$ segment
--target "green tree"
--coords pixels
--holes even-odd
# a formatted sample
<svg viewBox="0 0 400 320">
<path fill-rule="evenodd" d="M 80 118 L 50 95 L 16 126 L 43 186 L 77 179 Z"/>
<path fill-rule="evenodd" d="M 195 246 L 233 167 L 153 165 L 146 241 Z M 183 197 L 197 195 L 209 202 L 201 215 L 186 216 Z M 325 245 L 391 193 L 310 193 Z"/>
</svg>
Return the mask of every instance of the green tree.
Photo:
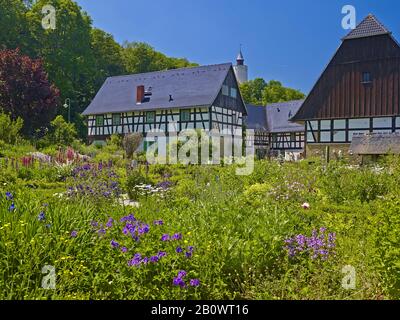
<svg viewBox="0 0 400 320">
<path fill-rule="evenodd" d="M 264 79 L 260 78 L 257 78 L 241 84 L 240 89 L 245 103 L 259 105 L 263 104 L 262 95 L 262 93 L 267 84 Z"/>
<path fill-rule="evenodd" d="M 263 104 L 268 104 L 302 99 L 306 96 L 299 91 L 291 88 L 283 87 L 281 83 L 282 82 L 271 80 L 263 90 L 262 93 L 262 98 Z"/>
<path fill-rule="evenodd" d="M 67 123 L 64 118 L 60 115 L 59 115 L 51 122 L 52 130 L 52 137 L 53 143 L 55 143 L 59 145 L 71 145 L 75 138 L 76 140 L 77 134 L 76 129 L 72 123 Z"/>
<path fill-rule="evenodd" d="M 131 74 L 150 72 L 155 71 L 172 69 L 186 67 L 195 66 L 198 64 L 190 63 L 187 59 L 177 58 L 171 58 L 157 51 L 152 47 L 146 43 L 138 42 L 125 42 L 123 47 L 124 47 L 123 55 L 126 71 Z"/>
<path fill-rule="evenodd" d="M 35 46 L 36 55 L 42 58 L 51 81 L 60 89 L 62 101 L 67 98 L 71 98 L 71 112 L 72 120 L 77 122 L 81 120 L 76 114 L 83 111 L 92 97 L 93 97 L 97 89 L 93 83 L 94 76 L 96 73 L 96 66 L 91 46 L 92 40 L 91 34 L 92 26 L 92 22 L 89 16 L 72 0 L 37 0 L 27 14 L 32 40 Z M 48 4 L 53 5 L 56 10 L 56 29 L 44 30 L 41 23 L 43 16 L 41 11 L 43 6 Z M 61 107 L 58 111 L 66 116 L 67 110 Z"/>
<path fill-rule="evenodd" d="M 95 87 L 99 88 L 107 77 L 121 75 L 126 73 L 123 57 L 123 48 L 114 40 L 113 36 L 99 29 L 95 28 L 91 30 L 91 45 L 95 66 L 96 72 L 97 73 L 93 74 Z"/>
<path fill-rule="evenodd" d="M 240 87 L 243 98 L 246 103 L 258 105 L 264 105 L 281 102 L 304 99 L 305 95 L 298 90 L 282 86 L 281 82 L 272 80 L 267 83 L 263 78 L 257 78 L 242 84 Z"/>
<path fill-rule="evenodd" d="M 20 137 L 20 132 L 23 126 L 23 119 L 19 117 L 15 120 L 12 120 L 11 116 L 1 111 L 1 106 L 0 109 L 0 140 L 5 142 L 6 143 L 11 144 L 15 144 L 18 140 Z"/>
<path fill-rule="evenodd" d="M 31 43 L 30 44 L 29 30 L 26 18 L 26 12 L 27 8 L 21 0 L 0 0 L 0 50 L 5 49 L 14 49 L 19 48 L 24 53 L 31 53 L 30 47 Z"/>
</svg>

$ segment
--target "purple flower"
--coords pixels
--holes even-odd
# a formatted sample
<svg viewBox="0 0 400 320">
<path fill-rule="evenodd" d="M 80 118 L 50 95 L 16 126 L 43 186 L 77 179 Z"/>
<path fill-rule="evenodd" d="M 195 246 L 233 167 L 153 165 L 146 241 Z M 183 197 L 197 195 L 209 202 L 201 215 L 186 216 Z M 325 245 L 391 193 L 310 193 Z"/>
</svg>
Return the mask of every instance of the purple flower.
<svg viewBox="0 0 400 320">
<path fill-rule="evenodd" d="M 114 225 L 113 224 L 114 220 L 111 218 L 109 218 L 107 223 L 106 224 L 107 227 L 110 228 Z"/>
<path fill-rule="evenodd" d="M 119 220 L 122 222 L 129 221 L 133 222 L 137 220 L 136 219 L 133 214 L 130 214 L 130 215 L 123 217 Z"/>
<path fill-rule="evenodd" d="M 124 253 L 125 253 L 129 250 L 125 247 L 121 247 L 121 251 Z"/>
<path fill-rule="evenodd" d="M 186 252 L 185 255 L 188 259 L 192 257 L 192 252 Z"/>
<path fill-rule="evenodd" d="M 152 223 L 155 225 L 163 225 L 163 220 L 156 220 Z"/>
<path fill-rule="evenodd" d="M 6 195 L 5 193 L 7 200 L 12 200 L 13 199 L 13 195 L 9 192 L 6 192 Z"/>
<path fill-rule="evenodd" d="M 191 279 L 190 282 L 190 286 L 194 287 L 198 287 L 200 284 L 200 280 L 198 279 Z"/>
<path fill-rule="evenodd" d="M 182 247 L 178 246 L 176 249 L 176 252 L 179 253 L 183 252 L 183 251 Z"/>
<path fill-rule="evenodd" d="M 141 262 L 144 264 L 148 264 L 149 262 L 149 258 L 148 257 L 144 257 Z"/>
<path fill-rule="evenodd" d="M 192 246 L 188 246 L 188 250 L 191 252 L 195 251 L 194 250 L 194 247 Z"/>
<path fill-rule="evenodd" d="M 180 286 L 182 288 L 186 286 L 186 285 L 183 279 L 179 277 L 175 277 L 173 280 L 173 285 L 176 286 Z"/>
<path fill-rule="evenodd" d="M 117 242 L 113 239 L 110 244 L 112 244 L 110 245 L 114 248 L 118 248 L 119 247 L 119 243 Z"/>
<path fill-rule="evenodd" d="M 157 256 L 154 256 L 150 257 L 150 262 L 155 263 L 157 263 L 159 261 L 159 257 Z"/>
<path fill-rule="evenodd" d="M 161 238 L 161 241 L 169 241 L 170 240 L 170 236 L 167 234 L 163 234 Z"/>
<path fill-rule="evenodd" d="M 172 240 L 181 240 L 182 238 L 182 234 L 181 233 L 177 233 L 172 236 Z"/>
<path fill-rule="evenodd" d="M 45 218 L 45 214 L 42 210 L 38 216 L 38 220 L 40 221 L 44 221 L 46 217 Z"/>
<path fill-rule="evenodd" d="M 162 251 L 161 251 L 157 254 L 158 258 L 160 258 L 164 257 L 168 254 L 166 252 Z"/>
<path fill-rule="evenodd" d="M 149 225 L 145 224 L 143 224 L 139 227 L 138 232 L 141 235 L 148 233 L 150 228 L 149 229 Z"/>
<path fill-rule="evenodd" d="M 326 232 L 327 228 L 323 227 L 320 228 L 320 233 L 322 233 Z"/>
<path fill-rule="evenodd" d="M 77 237 L 78 233 L 76 230 L 75 230 L 71 232 L 70 236 L 73 238 Z"/>
<path fill-rule="evenodd" d="M 8 212 L 11 212 L 15 210 L 15 206 L 14 201 L 10 206 L 8 210 L 10 211 Z"/>
<path fill-rule="evenodd" d="M 51 226 L 51 224 L 46 224 L 45 227 L 49 229 Z"/>
<path fill-rule="evenodd" d="M 102 228 L 97 231 L 97 232 L 99 236 L 101 236 L 105 234 L 106 234 L 106 233 L 105 229 Z"/>
<path fill-rule="evenodd" d="M 97 225 L 99 225 L 97 221 L 93 220 L 91 222 L 91 226 L 95 228 L 99 226 Z"/>
<path fill-rule="evenodd" d="M 178 272 L 178 278 L 182 278 L 186 276 L 187 274 L 188 273 L 184 270 L 182 270 Z"/>
<path fill-rule="evenodd" d="M 128 261 L 128 266 L 136 266 L 140 265 L 141 259 L 142 259 L 140 254 L 135 254 L 133 258 L 132 259 Z"/>
</svg>

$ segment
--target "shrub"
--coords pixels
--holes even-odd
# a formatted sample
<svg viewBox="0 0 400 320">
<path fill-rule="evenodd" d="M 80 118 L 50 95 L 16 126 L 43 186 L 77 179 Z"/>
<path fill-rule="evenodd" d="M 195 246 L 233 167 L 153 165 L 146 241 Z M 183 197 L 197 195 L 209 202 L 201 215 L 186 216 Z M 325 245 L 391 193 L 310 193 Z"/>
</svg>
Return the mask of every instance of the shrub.
<svg viewBox="0 0 400 320">
<path fill-rule="evenodd" d="M 136 186 L 144 184 L 149 184 L 150 180 L 144 175 L 142 173 L 140 170 L 132 170 L 128 175 L 126 183 L 126 188 L 130 199 L 133 200 L 138 200 L 139 196 L 140 196 L 139 191 L 136 187 Z"/>
<path fill-rule="evenodd" d="M 5 143 L 12 144 L 16 144 L 17 142 L 20 138 L 20 132 L 23 126 L 23 122 L 22 118 L 19 117 L 15 120 L 12 119 L 10 115 L 2 112 L 0 107 L 0 140 L 4 141 Z"/>
<path fill-rule="evenodd" d="M 61 145 L 70 146 L 74 140 L 77 136 L 77 134 L 75 126 L 71 123 L 67 123 L 61 115 L 59 115 L 51 122 L 52 130 L 53 130 L 52 135 L 52 139 L 55 144 Z"/>
<path fill-rule="evenodd" d="M 126 154 L 127 158 L 130 159 L 132 158 L 135 152 L 139 147 L 142 142 L 143 138 L 143 136 L 139 133 L 131 133 L 133 134 L 128 134 L 124 136 L 123 141 L 122 143 Z"/>
</svg>

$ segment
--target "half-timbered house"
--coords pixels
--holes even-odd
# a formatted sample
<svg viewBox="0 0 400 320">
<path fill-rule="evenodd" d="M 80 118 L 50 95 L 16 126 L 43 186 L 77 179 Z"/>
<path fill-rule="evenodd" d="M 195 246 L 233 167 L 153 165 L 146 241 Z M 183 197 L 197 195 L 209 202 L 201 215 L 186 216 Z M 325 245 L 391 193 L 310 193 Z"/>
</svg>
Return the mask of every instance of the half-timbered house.
<svg viewBox="0 0 400 320">
<path fill-rule="evenodd" d="M 297 113 L 303 102 L 303 100 L 297 100 L 286 102 L 278 103 L 267 105 L 266 109 L 269 138 L 270 154 L 277 155 L 291 153 L 303 153 L 305 144 L 305 133 L 304 126 L 291 122 L 291 118 Z"/>
<path fill-rule="evenodd" d="M 247 109 L 248 115 L 245 120 L 246 128 L 254 131 L 254 138 L 247 143 L 253 143 L 257 154 L 261 156 L 268 154 L 272 156 L 286 155 L 290 153 L 299 154 L 304 151 L 305 141 L 305 133 L 304 126 L 290 121 L 299 109 L 304 100 L 299 100 L 287 102 L 276 103 L 264 106 L 247 105 Z"/>
<path fill-rule="evenodd" d="M 254 150 L 258 157 L 262 158 L 267 154 L 269 147 L 269 136 L 267 124 L 266 107 L 257 105 L 247 104 L 247 115 L 245 118 L 245 126 L 247 130 L 252 130 L 253 134 L 246 136 L 246 144 L 254 146 Z"/>
<path fill-rule="evenodd" d="M 83 113 L 88 118 L 88 136 L 89 142 L 106 140 L 112 134 L 124 134 L 136 132 L 140 133 L 145 137 L 151 130 L 164 132 L 168 136 L 169 132 L 178 133 L 185 129 L 197 129 L 210 130 L 215 129 L 227 133 L 241 132 L 243 123 L 242 118 L 247 113 L 231 63 L 222 64 L 178 69 L 140 74 L 112 77 L 107 79 L 91 103 Z"/>
<path fill-rule="evenodd" d="M 319 152 L 327 146 L 332 146 L 331 151 L 347 151 L 355 135 L 366 133 L 391 133 L 400 131 L 400 47 L 390 31 L 372 15 L 368 15 L 358 26 L 342 39 L 342 43 L 311 91 L 302 106 L 292 120 L 304 124 L 307 134 L 307 149 L 312 154 Z"/>
</svg>

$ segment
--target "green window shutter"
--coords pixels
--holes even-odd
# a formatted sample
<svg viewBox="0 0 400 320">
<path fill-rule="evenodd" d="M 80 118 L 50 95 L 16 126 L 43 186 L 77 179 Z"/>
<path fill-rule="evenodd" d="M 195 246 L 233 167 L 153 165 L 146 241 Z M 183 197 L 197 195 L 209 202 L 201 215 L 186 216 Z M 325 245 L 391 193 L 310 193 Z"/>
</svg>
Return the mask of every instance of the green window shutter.
<svg viewBox="0 0 400 320">
<path fill-rule="evenodd" d="M 154 123 L 155 121 L 155 112 L 151 111 L 152 112 L 147 112 L 146 115 L 146 122 L 149 123 Z"/>
<path fill-rule="evenodd" d="M 113 114 L 113 116 L 112 121 L 114 126 L 117 126 L 121 124 L 121 115 L 119 114 Z"/>
<path fill-rule="evenodd" d="M 190 110 L 181 110 L 180 113 L 180 121 L 182 122 L 186 122 L 190 121 Z"/>
<path fill-rule="evenodd" d="M 102 115 L 97 115 L 96 118 L 96 126 L 101 127 L 99 126 L 104 126 L 104 116 Z"/>
</svg>

